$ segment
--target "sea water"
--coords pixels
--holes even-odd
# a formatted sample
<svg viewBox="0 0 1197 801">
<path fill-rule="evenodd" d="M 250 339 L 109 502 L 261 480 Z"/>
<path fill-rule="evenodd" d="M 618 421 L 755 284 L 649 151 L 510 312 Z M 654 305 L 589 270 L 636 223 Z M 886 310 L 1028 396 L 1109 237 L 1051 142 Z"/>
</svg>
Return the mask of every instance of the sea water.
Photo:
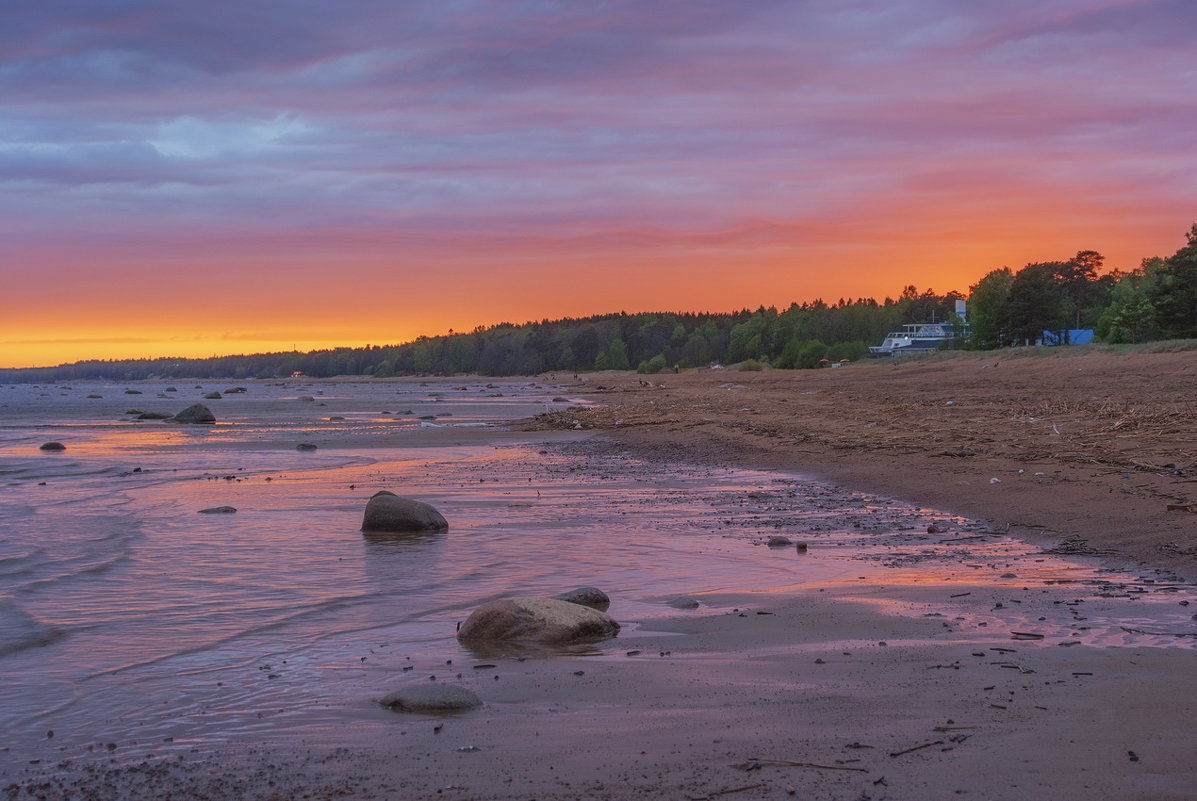
<svg viewBox="0 0 1197 801">
<path fill-rule="evenodd" d="M 1090 563 L 1037 555 L 1035 549 L 953 516 L 822 485 L 798 476 L 644 461 L 590 441 L 585 432 L 522 434 L 508 430 L 507 421 L 585 403 L 560 387 L 525 381 L 442 381 L 354 382 L 250 381 L 239 385 L 167 381 L 0 386 L 0 761 L 44 752 L 48 738 L 63 752 L 115 748 L 128 757 L 341 720 L 388 690 L 406 667 L 460 664 L 471 656 L 454 638 L 455 627 L 481 602 L 508 595 L 551 595 L 584 585 L 596 585 L 613 596 L 612 612 L 634 639 L 637 624 L 677 612 L 668 602 L 680 596 L 710 599 L 721 593 L 784 592 L 849 584 L 995 582 L 1018 560 L 1018 583 L 1070 582 L 1097 592 L 1120 586 Z M 359 532 L 366 500 L 382 488 L 431 503 L 451 522 L 449 532 L 377 538 Z M 1181 623 L 1174 594 L 1151 609 L 1093 623 L 1115 633 L 1145 620 L 1154 627 Z M 197 401 L 213 409 L 216 425 L 186 425 L 137 418 L 139 412 L 174 413 Z M 764 547 L 770 534 L 810 542 L 809 552 Z M 64 444 L 61 452 L 40 449 L 49 440 Z M 227 505 L 235 513 L 204 513 Z"/>
</svg>

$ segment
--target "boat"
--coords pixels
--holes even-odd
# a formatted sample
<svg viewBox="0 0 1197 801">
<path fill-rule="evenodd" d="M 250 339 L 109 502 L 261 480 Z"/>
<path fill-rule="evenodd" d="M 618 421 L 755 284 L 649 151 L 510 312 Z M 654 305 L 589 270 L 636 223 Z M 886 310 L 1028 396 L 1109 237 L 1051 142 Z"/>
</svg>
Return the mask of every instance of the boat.
<svg viewBox="0 0 1197 801">
<path fill-rule="evenodd" d="M 956 320 L 952 322 L 915 323 L 902 326 L 902 330 L 888 333 L 880 346 L 870 346 L 870 356 L 898 356 L 906 354 L 928 353 L 953 347 L 969 338 L 970 331 L 965 318 L 966 308 L 965 302 L 958 300 L 956 304 Z"/>
<path fill-rule="evenodd" d="M 928 353 L 952 347 L 957 341 L 968 337 L 967 329 L 948 323 L 921 323 L 904 325 L 903 330 L 888 333 L 880 346 L 871 346 L 869 350 L 871 354 L 879 356 L 897 356 L 905 354 Z"/>
</svg>

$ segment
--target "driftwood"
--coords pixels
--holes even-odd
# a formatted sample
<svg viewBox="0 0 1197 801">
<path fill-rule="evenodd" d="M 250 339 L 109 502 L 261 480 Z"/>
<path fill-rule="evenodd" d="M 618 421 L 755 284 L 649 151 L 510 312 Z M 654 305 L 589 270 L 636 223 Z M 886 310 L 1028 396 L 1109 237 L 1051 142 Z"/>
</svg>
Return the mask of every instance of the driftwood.
<svg viewBox="0 0 1197 801">
<path fill-rule="evenodd" d="M 710 799 L 722 796 L 743 792 L 754 789 L 765 787 L 764 783 L 757 784 L 717 791 L 704 796 L 687 796 L 689 801 L 707 801 Z"/>
<path fill-rule="evenodd" d="M 892 752 L 888 755 L 891 757 L 896 757 L 937 745 L 944 745 L 944 740 L 937 740 L 925 743 L 897 752 Z"/>
<path fill-rule="evenodd" d="M 762 758 L 752 760 L 761 765 L 766 765 L 782 767 L 804 767 L 825 770 L 832 770 L 862 772 L 869 772 L 864 768 L 826 765 L 807 762 L 777 759 Z"/>
</svg>

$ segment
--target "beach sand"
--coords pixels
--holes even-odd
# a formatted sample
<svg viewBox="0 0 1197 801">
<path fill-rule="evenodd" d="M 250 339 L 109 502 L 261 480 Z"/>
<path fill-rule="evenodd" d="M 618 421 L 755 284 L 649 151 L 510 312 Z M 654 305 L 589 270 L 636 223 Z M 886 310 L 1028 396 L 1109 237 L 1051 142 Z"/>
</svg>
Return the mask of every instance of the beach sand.
<svg viewBox="0 0 1197 801">
<path fill-rule="evenodd" d="M 402 680 L 451 681 L 475 688 L 486 703 L 480 710 L 453 716 L 398 715 L 364 702 L 337 722 L 266 743 L 250 742 L 128 764 L 115 758 L 23 766 L 3 775 L 9 798 L 482 799 L 1008 799 L 1197 799 L 1197 761 L 1193 757 L 1191 678 L 1197 668 L 1197 623 L 1191 620 L 1197 545 L 1194 514 L 1166 508 L 1191 502 L 1193 353 L 1122 357 L 1092 352 L 1035 358 L 1004 354 L 797 372 L 593 375 L 570 391 L 590 393 L 607 406 L 551 413 L 524 427 L 589 431 L 653 460 L 789 470 L 986 521 L 984 525 L 1066 551 L 1094 555 L 1087 570 L 1131 566 L 1111 583 L 1031 580 L 1033 553 L 1013 568 L 1001 563 L 969 564 L 975 574 L 946 584 L 831 582 L 811 591 L 708 594 L 699 609 L 630 626 L 616 640 L 555 656 L 473 655 L 452 665 L 419 665 Z M 1166 632 L 1094 635 L 1147 602 L 1170 609 Z M 391 721 L 384 741 L 361 722 Z"/>
<path fill-rule="evenodd" d="M 589 378 L 605 407 L 544 415 L 529 427 L 592 427 L 636 450 L 685 461 L 789 470 L 988 521 L 1004 530 L 1075 553 L 1095 555 L 1167 569 L 1197 580 L 1197 351 L 1131 354 L 1079 348 L 1020 350 L 866 362 L 837 369 L 753 372 L 707 371 L 648 376 L 608 373 Z"/>
</svg>

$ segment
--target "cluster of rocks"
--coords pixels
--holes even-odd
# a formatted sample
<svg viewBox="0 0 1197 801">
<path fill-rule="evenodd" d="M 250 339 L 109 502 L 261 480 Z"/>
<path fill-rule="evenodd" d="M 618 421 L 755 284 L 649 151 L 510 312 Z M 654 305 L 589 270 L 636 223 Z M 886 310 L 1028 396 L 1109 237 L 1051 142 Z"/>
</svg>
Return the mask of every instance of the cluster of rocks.
<svg viewBox="0 0 1197 801">
<path fill-rule="evenodd" d="M 540 645 L 562 645 L 606 639 L 617 635 L 621 626 L 605 612 L 611 602 L 607 594 L 594 587 L 582 587 L 553 597 L 520 597 L 495 600 L 478 607 L 458 629 L 457 638 L 465 643 L 494 642 Z M 433 685 L 413 685 L 391 692 L 379 700 L 380 704 L 394 711 L 432 714 L 468 711 L 482 705 L 482 699 L 470 689 L 456 685 L 439 683 Z"/>
<path fill-rule="evenodd" d="M 520 643 L 536 645 L 562 645 L 600 640 L 617 636 L 621 625 L 605 612 L 611 603 L 608 595 L 595 587 L 582 587 L 553 597 L 519 597 L 494 600 L 480 606 L 458 627 L 457 636 L 463 643 Z M 361 528 L 364 533 L 416 533 L 448 530 L 448 522 L 432 505 L 384 490 L 375 493 L 367 503 Z M 464 711 L 481 705 L 481 699 L 469 689 L 449 684 L 408 686 L 384 696 L 380 701 L 383 706 L 402 712 L 437 713 Z"/>
</svg>

